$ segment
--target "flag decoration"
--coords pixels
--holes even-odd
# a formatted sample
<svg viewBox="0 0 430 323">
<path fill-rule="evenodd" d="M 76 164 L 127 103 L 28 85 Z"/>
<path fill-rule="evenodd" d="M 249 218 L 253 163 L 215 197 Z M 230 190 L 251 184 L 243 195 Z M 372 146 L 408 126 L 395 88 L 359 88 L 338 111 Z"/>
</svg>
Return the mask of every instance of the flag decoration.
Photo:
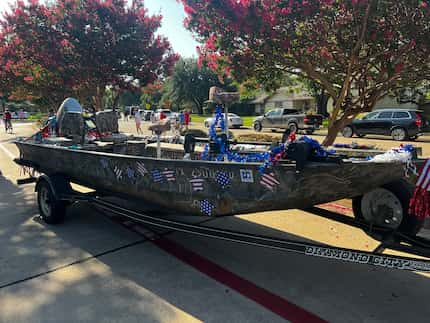
<svg viewBox="0 0 430 323">
<path fill-rule="evenodd" d="M 199 178 L 194 178 L 190 180 L 191 185 L 194 192 L 200 191 L 204 191 L 204 181 L 206 180 Z"/>
<path fill-rule="evenodd" d="M 132 168 L 128 167 L 126 171 L 128 178 L 133 179 L 135 178 L 135 172 Z"/>
<path fill-rule="evenodd" d="M 221 187 L 222 188 L 224 188 L 230 185 L 231 181 L 229 174 L 227 171 L 218 171 L 216 175 L 215 180 Z"/>
<path fill-rule="evenodd" d="M 424 219 L 430 216 L 430 159 L 427 159 L 423 167 L 417 180 L 416 187 L 413 195 L 410 200 L 409 207 L 409 214 L 413 215 L 419 218 Z"/>
<path fill-rule="evenodd" d="M 212 214 L 212 212 L 215 207 L 209 200 L 205 199 L 201 201 L 200 202 L 200 210 L 204 215 L 211 216 Z"/>
<path fill-rule="evenodd" d="M 162 174 L 167 181 L 176 181 L 175 172 L 174 170 L 165 169 L 162 173 Z"/>
<path fill-rule="evenodd" d="M 139 174 L 143 177 L 147 174 L 148 174 L 148 172 L 144 164 L 144 163 L 141 162 L 137 162 L 136 165 L 136 169 Z"/>
<path fill-rule="evenodd" d="M 106 158 L 102 158 L 100 161 L 100 163 L 102 167 L 102 168 L 107 169 L 109 165 L 108 160 Z"/>
<path fill-rule="evenodd" d="M 115 175 L 117 179 L 117 180 L 121 180 L 122 179 L 123 171 L 124 170 L 122 170 L 116 166 L 115 165 L 114 171 Z"/>
<path fill-rule="evenodd" d="M 163 182 L 164 178 L 162 173 L 157 169 L 155 169 L 151 171 L 151 174 L 154 182 L 158 183 Z"/>
<path fill-rule="evenodd" d="M 272 172 L 270 173 L 266 173 L 262 174 L 260 180 L 260 184 L 264 186 L 267 189 L 273 192 L 277 185 L 281 184 L 280 183 L 276 178 L 274 173 Z"/>
</svg>

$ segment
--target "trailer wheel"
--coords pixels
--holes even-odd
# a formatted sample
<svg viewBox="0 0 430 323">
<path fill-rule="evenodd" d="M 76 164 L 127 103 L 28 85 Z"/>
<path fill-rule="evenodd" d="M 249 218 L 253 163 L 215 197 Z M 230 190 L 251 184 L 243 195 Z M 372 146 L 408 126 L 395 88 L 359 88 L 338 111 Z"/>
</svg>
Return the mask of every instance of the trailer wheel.
<svg viewBox="0 0 430 323">
<path fill-rule="evenodd" d="M 52 188 L 50 184 L 46 180 L 42 180 L 42 181 L 38 183 L 37 192 L 37 198 L 39 211 L 40 215 L 44 221 L 49 224 L 54 224 L 61 223 L 64 219 L 66 211 L 66 203 L 56 198 Z"/>
<path fill-rule="evenodd" d="M 417 234 L 424 224 L 424 220 L 420 219 L 408 213 L 409 201 L 413 192 L 413 186 L 404 180 L 400 180 L 388 184 L 373 190 L 359 197 L 353 198 L 353 211 L 356 218 L 365 222 L 413 236 Z"/>
</svg>

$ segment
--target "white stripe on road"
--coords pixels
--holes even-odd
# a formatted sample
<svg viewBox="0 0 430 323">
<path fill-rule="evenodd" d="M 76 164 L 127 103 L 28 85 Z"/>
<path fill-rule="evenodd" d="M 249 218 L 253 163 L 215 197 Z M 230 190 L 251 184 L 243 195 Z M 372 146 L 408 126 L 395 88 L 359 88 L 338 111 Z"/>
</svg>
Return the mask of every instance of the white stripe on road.
<svg viewBox="0 0 430 323">
<path fill-rule="evenodd" d="M 12 159 L 12 160 L 16 158 L 18 156 L 16 156 L 2 144 L 0 142 L 0 148 L 8 157 Z"/>
</svg>

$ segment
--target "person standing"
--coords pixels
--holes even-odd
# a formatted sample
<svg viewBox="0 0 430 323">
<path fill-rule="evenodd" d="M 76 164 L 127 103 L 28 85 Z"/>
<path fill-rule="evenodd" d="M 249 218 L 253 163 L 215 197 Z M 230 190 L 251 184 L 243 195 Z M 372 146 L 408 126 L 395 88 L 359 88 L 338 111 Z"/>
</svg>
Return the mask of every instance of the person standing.
<svg viewBox="0 0 430 323">
<path fill-rule="evenodd" d="M 190 121 L 190 114 L 187 109 L 186 111 L 185 109 L 184 114 L 184 119 L 185 129 L 188 130 L 188 128 Z"/>
<path fill-rule="evenodd" d="M 12 131 L 12 124 L 11 119 L 12 121 L 12 116 L 8 109 L 6 108 L 5 112 L 3 116 L 3 120 L 5 125 L 5 132 L 8 132 L 9 129 L 11 133 Z"/>
<path fill-rule="evenodd" d="M 137 134 L 143 134 L 141 127 L 142 118 L 141 113 L 139 109 L 136 109 L 135 112 L 134 116 L 135 120 Z"/>
</svg>

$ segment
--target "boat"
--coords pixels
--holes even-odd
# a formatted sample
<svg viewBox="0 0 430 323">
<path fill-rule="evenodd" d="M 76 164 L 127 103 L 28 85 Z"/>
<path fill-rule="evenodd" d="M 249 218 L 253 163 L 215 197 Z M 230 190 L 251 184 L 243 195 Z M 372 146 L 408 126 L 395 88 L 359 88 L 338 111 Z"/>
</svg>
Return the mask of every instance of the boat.
<svg viewBox="0 0 430 323">
<path fill-rule="evenodd" d="M 220 160 L 204 160 L 200 158 L 204 148 L 190 150 L 189 144 L 175 144 L 125 138 L 117 135 L 109 140 L 85 142 L 82 133 L 82 122 L 79 117 L 80 112 L 74 99 L 66 99 L 58 113 L 67 126 L 58 125 L 58 137 L 41 138 L 40 133 L 28 138 L 20 138 L 14 142 L 19 150 L 19 158 L 15 160 L 17 164 L 30 168 L 45 176 L 45 182 L 37 186 L 39 209 L 46 220 L 54 222 L 61 218 L 63 214 L 56 215 L 51 205 L 58 189 L 68 190 L 71 182 L 91 188 L 99 194 L 117 196 L 142 203 L 156 204 L 161 210 L 169 210 L 193 216 L 224 216 L 266 211 L 300 208 L 304 209 L 320 204 L 347 198 L 355 199 L 354 210 L 360 218 L 393 228 L 403 227 L 409 230 L 412 222 L 414 233 L 423 222 L 408 214 L 405 205 L 410 197 L 406 192 L 412 192 L 413 184 L 405 177 L 405 164 L 400 162 L 376 162 L 343 156 L 329 155 L 322 158 L 309 158 L 305 161 L 300 158 L 281 158 L 274 163 L 262 167 L 262 161 L 241 162 Z M 79 120 L 77 130 L 72 127 L 73 120 Z M 73 105 L 72 113 L 66 111 L 68 105 Z M 423 161 L 415 160 L 418 165 Z M 156 136 L 161 136 L 161 130 Z"/>
</svg>

